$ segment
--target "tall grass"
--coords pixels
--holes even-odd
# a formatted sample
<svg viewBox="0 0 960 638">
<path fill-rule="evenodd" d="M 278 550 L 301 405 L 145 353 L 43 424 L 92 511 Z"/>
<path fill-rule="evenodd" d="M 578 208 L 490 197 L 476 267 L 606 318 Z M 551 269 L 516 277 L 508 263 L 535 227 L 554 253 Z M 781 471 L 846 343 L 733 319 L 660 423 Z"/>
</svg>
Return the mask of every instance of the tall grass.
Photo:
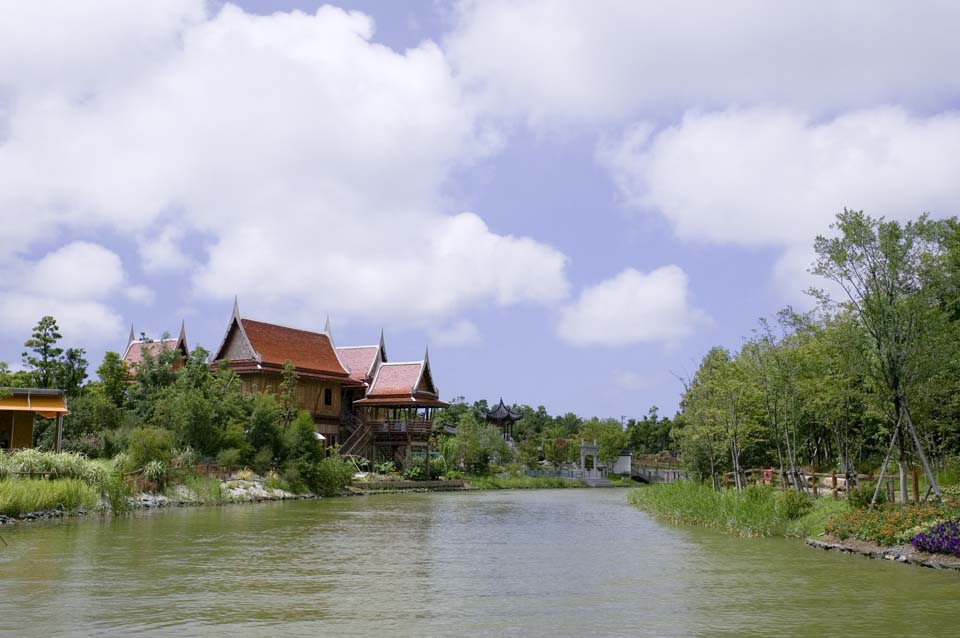
<svg viewBox="0 0 960 638">
<path fill-rule="evenodd" d="M 0 481 L 0 513 L 9 516 L 17 516 L 25 513 L 58 509 L 66 511 L 75 511 L 82 508 L 91 509 L 99 504 L 99 494 L 95 488 L 77 479 L 50 480 L 36 479 L 23 479 L 11 481 Z"/>
<path fill-rule="evenodd" d="M 0 478 L 38 478 L 43 476 L 59 479 L 77 479 L 92 485 L 99 484 L 112 469 L 109 462 L 91 460 L 82 454 L 70 452 L 55 453 L 31 449 L 24 449 L 11 454 L 0 455 Z"/>
<path fill-rule="evenodd" d="M 206 504 L 221 504 L 225 502 L 226 498 L 221 481 L 217 478 L 213 477 L 206 477 L 195 475 L 186 475 L 183 479 L 183 483 L 190 495 L 195 501 Z"/>
<path fill-rule="evenodd" d="M 785 493 L 762 487 L 751 487 L 741 492 L 731 489 L 716 491 L 697 483 L 685 481 L 637 488 L 628 494 L 628 501 L 639 508 L 674 524 L 695 525 L 718 528 L 744 537 L 781 536 L 808 536 L 820 533 L 831 515 L 847 510 L 846 502 L 829 499 L 811 499 L 794 492 Z"/>
<path fill-rule="evenodd" d="M 522 475 L 491 475 L 489 476 L 468 476 L 464 478 L 470 486 L 475 489 L 493 490 L 498 489 L 528 489 L 551 488 L 578 488 L 584 486 L 579 481 L 558 477 L 533 477 Z"/>
</svg>

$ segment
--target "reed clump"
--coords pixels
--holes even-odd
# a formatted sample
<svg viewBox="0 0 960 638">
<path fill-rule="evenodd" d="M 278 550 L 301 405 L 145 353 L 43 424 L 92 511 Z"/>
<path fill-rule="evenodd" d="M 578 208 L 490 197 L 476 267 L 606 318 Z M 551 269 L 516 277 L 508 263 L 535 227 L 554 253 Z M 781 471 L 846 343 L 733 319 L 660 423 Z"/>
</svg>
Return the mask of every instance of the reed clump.
<svg viewBox="0 0 960 638">
<path fill-rule="evenodd" d="M 72 512 L 82 509 L 93 509 L 99 505 L 99 491 L 91 485 L 77 479 L 46 480 L 42 479 L 0 480 L 0 514 L 13 517 L 26 513 L 58 510 L 66 512 Z"/>
<path fill-rule="evenodd" d="M 725 489 L 717 491 L 698 483 L 684 481 L 638 488 L 628 493 L 628 501 L 639 508 L 674 524 L 713 527 L 744 537 L 760 537 L 779 536 L 800 537 L 820 534 L 832 515 L 848 510 L 846 502 L 823 498 L 811 498 L 796 492 L 783 492 L 761 486 L 751 486 L 744 490 Z"/>
</svg>

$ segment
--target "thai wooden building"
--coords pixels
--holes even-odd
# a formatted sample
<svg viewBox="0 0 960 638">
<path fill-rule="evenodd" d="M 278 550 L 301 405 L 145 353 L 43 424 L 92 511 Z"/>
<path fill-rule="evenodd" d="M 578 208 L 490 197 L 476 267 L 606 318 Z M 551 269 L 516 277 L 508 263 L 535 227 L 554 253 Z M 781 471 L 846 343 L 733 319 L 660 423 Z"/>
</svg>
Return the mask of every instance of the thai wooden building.
<svg viewBox="0 0 960 638">
<path fill-rule="evenodd" d="M 434 410 L 449 406 L 439 399 L 439 392 L 434 382 L 428 354 L 422 360 L 407 362 L 380 362 L 374 376 L 366 385 L 364 398 L 354 401 L 356 426 L 345 441 L 340 453 L 361 455 L 376 463 L 390 461 L 406 466 L 423 462 L 429 472 L 430 441 Z"/>
<path fill-rule="evenodd" d="M 295 398 L 298 407 L 307 410 L 313 416 L 317 432 L 323 436 L 329 445 L 341 441 L 341 429 L 345 415 L 350 413 L 348 402 L 354 389 L 362 390 L 364 381 L 353 378 L 339 356 L 330 334 L 329 320 L 323 332 L 315 332 L 242 318 L 236 301 L 232 316 L 222 342 L 211 358 L 212 365 L 225 364 L 237 374 L 245 392 L 279 392 L 284 362 L 291 361 L 297 375 Z"/>
<path fill-rule="evenodd" d="M 523 414 L 514 411 L 507 407 L 501 397 L 498 405 L 484 414 L 484 419 L 489 423 L 496 426 L 500 429 L 505 440 L 512 441 L 513 435 L 512 429 L 513 423 L 521 419 Z"/>
<path fill-rule="evenodd" d="M 56 419 L 56 433 L 54 441 L 54 449 L 59 452 L 61 447 L 63 418 L 68 412 L 64 391 L 57 389 L 14 388 L 0 388 L 0 450 L 29 448 L 33 446 L 33 429 L 35 417 L 40 416 L 46 418 Z"/>
<path fill-rule="evenodd" d="M 139 339 L 136 338 L 133 325 L 131 328 L 127 344 L 121 357 L 127 366 L 131 376 L 135 376 L 137 368 L 144 358 L 145 353 L 149 352 L 154 358 L 166 351 L 177 350 L 180 356 L 174 362 L 174 369 L 179 369 L 184 365 L 189 355 L 185 331 L 185 323 L 182 321 L 178 338 L 162 338 L 158 340 L 150 340 L 143 336 Z"/>
<path fill-rule="evenodd" d="M 375 462 L 389 460 L 407 464 L 417 457 L 429 458 L 429 445 L 434 409 L 448 406 L 440 400 L 427 355 L 420 361 L 396 363 L 388 361 L 383 334 L 375 345 L 336 347 L 328 320 L 322 332 L 307 331 L 243 318 L 235 301 L 233 312 L 222 342 L 211 358 L 211 365 L 227 365 L 239 375 L 244 392 L 279 392 L 284 361 L 291 361 L 297 374 L 296 399 L 298 406 L 310 412 L 314 419 L 318 433 L 322 434 L 328 445 L 341 444 L 340 454 L 362 456 Z"/>
</svg>

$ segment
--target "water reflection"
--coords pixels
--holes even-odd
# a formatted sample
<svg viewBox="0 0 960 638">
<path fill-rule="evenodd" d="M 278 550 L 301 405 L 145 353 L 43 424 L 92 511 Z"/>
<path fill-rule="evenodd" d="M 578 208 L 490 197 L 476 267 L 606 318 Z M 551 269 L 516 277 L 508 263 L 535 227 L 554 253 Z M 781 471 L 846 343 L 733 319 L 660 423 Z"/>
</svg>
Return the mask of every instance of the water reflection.
<svg viewBox="0 0 960 638">
<path fill-rule="evenodd" d="M 111 520 L 77 520 L 2 530 L 10 547 L 0 549 L 0 634 L 22 636 L 301 636 L 456 636 L 791 636 L 840 635 L 953 635 L 960 611 L 953 602 L 960 591 L 960 576 L 809 550 L 800 543 L 780 540 L 738 540 L 715 532 L 662 526 L 625 504 L 623 490 L 558 490 L 378 496 L 268 505 L 176 510 Z"/>
</svg>

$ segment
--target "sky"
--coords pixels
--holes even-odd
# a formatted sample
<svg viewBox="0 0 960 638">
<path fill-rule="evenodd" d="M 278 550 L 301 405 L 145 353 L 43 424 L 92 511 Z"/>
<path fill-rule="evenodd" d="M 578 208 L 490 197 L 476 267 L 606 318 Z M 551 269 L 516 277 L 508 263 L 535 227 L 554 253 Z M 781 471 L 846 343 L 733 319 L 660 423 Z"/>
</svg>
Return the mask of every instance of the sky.
<svg viewBox="0 0 960 638">
<path fill-rule="evenodd" d="M 242 316 L 320 331 L 329 315 L 336 345 L 372 345 L 384 330 L 389 360 L 419 360 L 427 347 L 441 396 L 546 406 L 552 413 L 637 417 L 656 404 L 666 415 L 676 410 L 683 384 L 710 346 L 738 348 L 757 323 L 784 306 L 810 307 L 804 289 L 825 284 L 809 274 L 814 239 L 845 206 L 898 220 L 960 213 L 960 40 L 954 36 L 960 8 L 955 2 L 800 3 L 601 0 L 366 1 L 250 0 L 243 2 L 88 0 L 65 2 L 0 0 L 0 359 L 18 368 L 24 341 L 41 315 L 56 316 L 67 347 L 86 347 L 93 371 L 107 350 L 123 351 L 131 325 L 154 339 L 185 324 L 189 345 L 217 349 L 237 297 Z"/>
</svg>

